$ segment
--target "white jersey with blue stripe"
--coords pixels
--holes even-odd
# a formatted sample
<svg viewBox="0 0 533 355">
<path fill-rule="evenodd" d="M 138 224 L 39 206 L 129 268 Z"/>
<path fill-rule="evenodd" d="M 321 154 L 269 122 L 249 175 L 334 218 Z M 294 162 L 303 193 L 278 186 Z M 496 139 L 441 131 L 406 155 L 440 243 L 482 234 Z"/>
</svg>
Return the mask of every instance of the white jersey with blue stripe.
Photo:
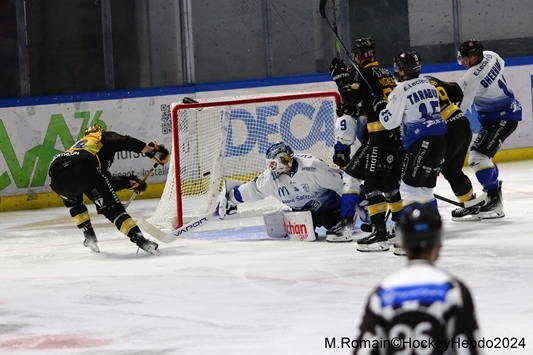
<svg viewBox="0 0 533 355">
<path fill-rule="evenodd" d="M 442 135 L 447 132 L 446 123 L 442 118 L 440 112 L 439 97 L 436 88 L 425 78 L 421 77 L 403 81 L 397 85 L 388 97 L 388 102 L 386 108 L 381 111 L 379 117 L 382 124 L 386 129 L 391 130 L 401 125 L 402 131 L 402 139 L 405 149 L 408 149 L 415 141 L 426 136 Z"/>
<path fill-rule="evenodd" d="M 269 168 L 253 180 L 238 187 L 238 193 L 242 202 L 251 202 L 260 200 L 270 196 L 289 206 L 294 210 L 302 210 L 319 211 L 340 208 L 343 186 L 342 171 L 331 167 L 322 161 L 309 154 L 294 154 L 291 172 L 284 173 L 276 178 Z"/>
<path fill-rule="evenodd" d="M 471 340 L 479 339 L 479 332 L 472 298 L 470 292 L 464 284 L 452 276 L 425 260 L 411 260 L 406 266 L 382 280 L 369 297 L 359 330 L 358 339 L 359 343 L 364 340 L 382 340 L 381 344 L 390 344 L 391 339 L 403 338 L 405 347 L 412 347 L 414 341 L 421 342 L 425 340 L 427 344 L 434 344 L 424 350 L 424 354 L 479 354 L 479 349 L 457 349 L 457 343 L 460 339 Z M 358 349 L 354 354 L 389 354 L 404 353 L 401 346 L 396 348 Z M 412 354 L 411 349 L 406 349 L 405 353 Z"/>
<path fill-rule="evenodd" d="M 521 121 L 521 108 L 519 103 L 515 98 L 513 91 L 508 86 L 504 76 L 505 61 L 496 53 L 491 51 L 483 51 L 483 60 L 478 64 L 469 68 L 457 82 L 463 91 L 464 97 L 460 105 L 461 110 L 465 112 L 470 109 L 473 103 L 478 114 L 480 123 L 498 122 L 502 120 L 510 120 Z"/>
</svg>

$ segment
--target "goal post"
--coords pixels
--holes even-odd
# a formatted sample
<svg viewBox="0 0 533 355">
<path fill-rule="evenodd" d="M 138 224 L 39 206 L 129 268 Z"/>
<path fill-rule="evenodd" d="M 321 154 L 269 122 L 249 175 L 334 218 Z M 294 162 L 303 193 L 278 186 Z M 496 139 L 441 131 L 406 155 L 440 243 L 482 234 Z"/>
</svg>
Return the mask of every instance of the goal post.
<svg viewBox="0 0 533 355">
<path fill-rule="evenodd" d="M 333 146 L 335 142 L 334 132 L 335 108 L 341 97 L 335 92 L 311 92 L 313 93 L 269 94 L 202 99 L 197 99 L 198 103 L 175 103 L 171 105 L 172 127 L 172 154 L 166 184 L 155 214 L 147 220 L 160 228 L 175 229 L 181 227 L 186 219 L 191 219 L 205 214 L 215 208 L 222 184 L 227 178 L 247 182 L 267 169 L 265 153 L 269 146 L 282 140 L 291 147 L 295 153 L 309 153 L 332 165 Z M 274 208 L 279 208 L 281 204 L 272 198 L 248 205 L 238 212 L 262 212 Z"/>
</svg>

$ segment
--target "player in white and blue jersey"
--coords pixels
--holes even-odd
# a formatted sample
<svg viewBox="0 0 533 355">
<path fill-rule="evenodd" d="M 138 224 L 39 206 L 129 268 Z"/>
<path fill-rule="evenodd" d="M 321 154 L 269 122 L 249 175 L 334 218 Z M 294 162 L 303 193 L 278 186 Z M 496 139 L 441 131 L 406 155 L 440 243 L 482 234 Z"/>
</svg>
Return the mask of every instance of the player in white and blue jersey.
<svg viewBox="0 0 533 355">
<path fill-rule="evenodd" d="M 476 40 L 472 39 L 461 44 L 458 55 L 458 62 L 464 65 L 467 70 L 457 82 L 465 94 L 460 106 L 464 113 L 471 108 L 472 104 L 477 112 L 481 128 L 471 147 L 469 155 L 469 165 L 474 171 L 479 182 L 487 194 L 487 198 L 484 204 L 456 211 L 466 219 L 479 218 L 501 218 L 505 216 L 503 209 L 501 191 L 501 182 L 499 178 L 498 167 L 493 163 L 492 159 L 503 143 L 516 129 L 518 123 L 522 118 L 522 109 L 513 92 L 508 86 L 503 74 L 505 65 L 504 60 L 495 52 L 484 50 L 482 44 Z"/>
<path fill-rule="evenodd" d="M 445 140 L 444 135 L 447 131 L 446 123 L 441 117 L 438 94 L 436 89 L 427 78 L 420 77 L 421 59 L 415 51 L 406 51 L 397 56 L 394 60 L 395 75 L 399 83 L 388 97 L 388 102 L 379 97 L 374 100 L 374 108 L 379 114 L 380 122 L 386 129 L 391 130 L 401 126 L 402 134 L 402 140 L 406 153 L 404 160 L 400 190 L 404 206 L 414 203 L 437 205 L 433 192 L 436 182 L 445 154 Z"/>
</svg>

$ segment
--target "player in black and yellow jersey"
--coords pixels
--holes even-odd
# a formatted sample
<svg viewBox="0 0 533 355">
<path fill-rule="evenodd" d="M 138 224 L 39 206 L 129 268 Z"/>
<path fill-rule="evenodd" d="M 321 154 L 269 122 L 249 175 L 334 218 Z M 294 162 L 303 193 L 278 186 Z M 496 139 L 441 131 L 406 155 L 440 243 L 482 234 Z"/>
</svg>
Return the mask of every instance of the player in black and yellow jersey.
<svg viewBox="0 0 533 355">
<path fill-rule="evenodd" d="M 402 147 L 399 129 L 391 130 L 386 130 L 380 122 L 379 117 L 373 109 L 373 102 L 376 97 L 382 97 L 386 98 L 396 85 L 394 78 L 388 69 L 380 66 L 376 58 L 376 43 L 370 36 L 356 39 L 352 46 L 353 54 L 353 60 L 359 69 L 348 68 L 342 60 L 334 58 L 330 67 L 330 74 L 337 85 L 344 103 L 353 106 L 360 106 L 362 114 L 367 118 L 368 142 L 364 171 L 364 185 L 373 232 L 367 237 L 359 240 L 357 250 L 362 251 L 384 251 L 389 250 L 388 241 L 389 234 L 386 228 L 386 219 L 387 209 L 391 209 L 393 221 L 397 220 L 402 207 L 402 202 L 399 190 L 399 184 L 401 176 Z M 353 174 L 356 169 L 353 158 L 344 170 L 349 174 L 357 178 L 362 178 Z"/>
<path fill-rule="evenodd" d="M 445 135 L 446 146 L 445 161 L 441 168 L 441 172 L 444 177 L 449 183 L 451 188 L 459 202 L 464 202 L 476 198 L 471 181 L 463 171 L 466 156 L 468 152 L 473 136 L 469 120 L 455 103 L 461 102 L 463 98 L 463 92 L 457 83 L 453 82 L 446 82 L 431 76 L 426 76 L 432 85 L 436 87 L 439 97 L 440 108 L 442 117 L 446 122 L 448 131 Z M 465 218 L 468 214 L 466 208 L 458 208 L 452 212 L 452 219 L 457 221 Z"/>
<path fill-rule="evenodd" d="M 85 238 L 83 245 L 95 252 L 99 252 L 96 236 L 91 223 L 89 212 L 83 201 L 84 194 L 96 205 L 97 213 L 102 214 L 116 226 L 118 230 L 130 238 L 138 247 L 151 254 L 159 255 L 158 244 L 146 239 L 137 225 L 127 212 L 114 191 L 128 188 L 141 192 L 146 189 L 146 183 L 142 181 L 133 175 L 128 177 L 112 176 L 108 170 L 113 162 L 115 153 L 119 151 L 128 151 L 142 153 L 162 165 L 169 161 L 169 152 L 166 148 L 154 142 L 147 144 L 135 138 L 104 130 L 98 125 L 91 125 L 84 131 L 84 136 L 65 152 L 55 155 L 50 165 L 49 172 L 51 179 L 50 186 L 62 199 L 64 204 L 69 210 L 74 223 L 83 231 Z"/>
</svg>

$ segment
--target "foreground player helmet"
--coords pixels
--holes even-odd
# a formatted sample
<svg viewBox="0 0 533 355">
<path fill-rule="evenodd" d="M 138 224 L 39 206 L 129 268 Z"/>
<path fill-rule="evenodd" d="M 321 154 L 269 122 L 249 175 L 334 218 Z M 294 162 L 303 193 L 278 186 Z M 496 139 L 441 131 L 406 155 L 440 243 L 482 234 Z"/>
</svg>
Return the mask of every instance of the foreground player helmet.
<svg viewBox="0 0 533 355">
<path fill-rule="evenodd" d="M 406 206 L 402 212 L 398 222 L 398 226 L 400 231 L 400 239 L 404 248 L 409 249 L 423 249 L 440 246 L 441 244 L 441 234 L 442 224 L 441 217 L 436 207 L 430 206 L 425 206 L 422 208 L 419 206 Z"/>
<path fill-rule="evenodd" d="M 414 51 L 407 51 L 399 54 L 394 60 L 394 70 L 396 79 L 399 81 L 401 80 L 398 71 L 403 68 L 404 74 L 410 78 L 415 78 L 419 76 L 421 68 L 422 61 L 420 56 Z"/>
<path fill-rule="evenodd" d="M 85 135 L 89 135 L 88 134 L 100 132 L 100 133 L 104 131 L 102 127 L 100 125 L 96 124 L 95 124 L 87 127 L 84 132 Z"/>
<path fill-rule="evenodd" d="M 483 45 L 478 41 L 474 39 L 470 39 L 470 40 L 463 42 L 459 48 L 459 50 L 457 54 L 457 59 L 458 63 L 462 65 L 462 57 L 467 57 L 469 58 L 473 56 L 473 55 L 477 55 L 480 61 L 483 57 Z"/>
<path fill-rule="evenodd" d="M 278 142 L 269 147 L 266 153 L 266 160 L 268 165 L 275 177 L 279 177 L 283 173 L 289 168 L 292 167 L 292 159 L 294 154 L 292 150 L 289 146 L 282 142 Z"/>
<path fill-rule="evenodd" d="M 375 57 L 376 45 L 374 40 L 370 37 L 363 37 L 355 40 L 352 46 L 352 50 L 355 58 L 355 54 L 357 54 L 362 57 L 364 58 L 368 58 Z"/>
</svg>

